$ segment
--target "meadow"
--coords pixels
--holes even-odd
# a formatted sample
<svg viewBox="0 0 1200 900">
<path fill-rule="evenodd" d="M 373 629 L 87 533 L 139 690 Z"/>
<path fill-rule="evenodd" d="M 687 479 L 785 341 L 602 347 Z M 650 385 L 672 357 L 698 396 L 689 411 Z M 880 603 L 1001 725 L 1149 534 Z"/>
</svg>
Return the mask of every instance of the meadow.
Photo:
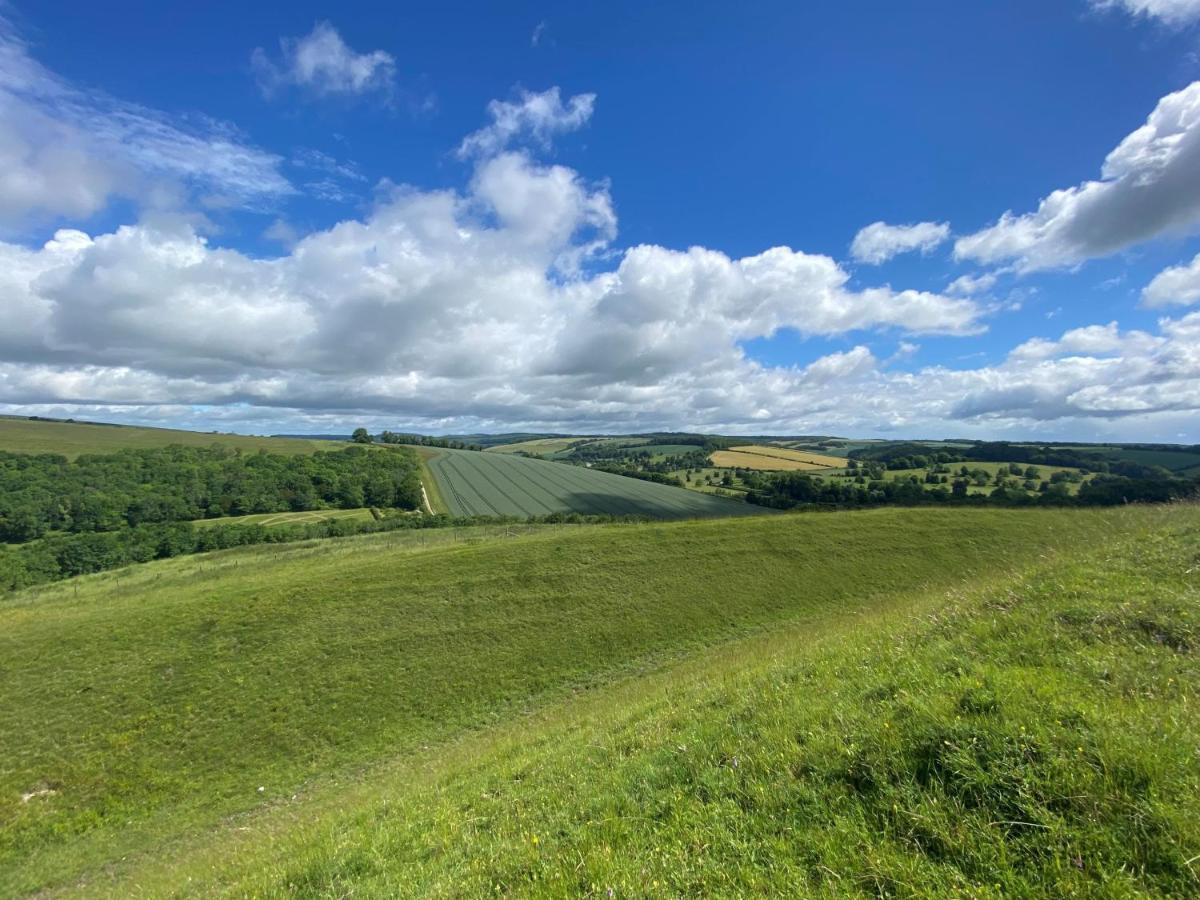
<svg viewBox="0 0 1200 900">
<path fill-rule="evenodd" d="M 1200 838 L 1200 781 L 1195 763 L 1200 512 L 1180 505 L 1103 510 L 918 509 L 611 526 L 518 528 L 471 543 L 416 544 L 427 535 L 382 535 L 168 560 L 13 595 L 0 602 L 0 893 L 378 896 L 779 894 L 784 893 L 1009 895 L 1191 893 Z"/>
<path fill-rule="evenodd" d="M 121 425 L 84 423 L 0 416 L 0 449 L 15 453 L 58 454 L 73 459 L 84 454 L 102 454 L 124 449 L 153 449 L 176 445 L 203 448 L 218 446 L 249 451 L 266 450 L 273 453 L 298 454 L 337 450 L 350 445 L 345 442 L 300 438 L 266 437 L 197 432 Z"/>
<path fill-rule="evenodd" d="M 451 514 L 461 516 L 491 515 L 527 517 L 571 512 L 587 515 L 638 516 L 660 519 L 752 515 L 763 511 L 730 500 L 689 492 L 679 488 L 593 470 L 583 467 L 497 453 L 423 448 L 427 451 L 425 464 L 437 487 L 439 496 Z"/>
<path fill-rule="evenodd" d="M 546 457 L 564 452 L 586 438 L 542 438 L 492 446 L 487 448 L 487 452 L 504 453 L 525 453 L 530 455 Z"/>
</svg>

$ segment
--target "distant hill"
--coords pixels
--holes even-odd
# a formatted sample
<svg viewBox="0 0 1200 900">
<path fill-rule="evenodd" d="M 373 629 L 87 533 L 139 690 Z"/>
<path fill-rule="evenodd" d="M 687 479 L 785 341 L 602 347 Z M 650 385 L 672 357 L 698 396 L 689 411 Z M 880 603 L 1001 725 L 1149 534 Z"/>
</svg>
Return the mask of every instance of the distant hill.
<svg viewBox="0 0 1200 900">
<path fill-rule="evenodd" d="M 1 416 L 0 421 L 0 451 L 23 453 L 55 453 L 71 458 L 90 453 L 104 454 L 127 448 L 156 448 L 176 444 L 188 446 L 208 447 L 215 444 L 252 451 L 262 449 L 279 453 L 300 454 L 333 449 L 328 442 L 309 437 L 301 439 L 294 438 L 239 435 L 213 432 L 206 433 L 190 431 L 40 418 Z"/>
</svg>

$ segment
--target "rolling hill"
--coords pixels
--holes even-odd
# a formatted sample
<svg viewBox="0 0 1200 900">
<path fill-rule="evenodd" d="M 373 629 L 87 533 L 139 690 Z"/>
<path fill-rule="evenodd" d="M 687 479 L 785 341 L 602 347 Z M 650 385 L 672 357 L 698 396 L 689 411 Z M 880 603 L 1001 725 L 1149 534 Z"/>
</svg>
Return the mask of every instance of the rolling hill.
<svg viewBox="0 0 1200 900">
<path fill-rule="evenodd" d="M 278 453 L 297 454 L 334 450 L 349 445 L 342 442 L 305 438 L 265 437 L 218 433 L 210 433 L 99 423 L 88 423 L 6 416 L 0 416 L 0 450 L 18 453 L 54 453 L 73 459 L 84 454 L 101 454 L 127 448 L 137 449 L 158 448 L 177 444 L 192 447 L 208 447 L 216 445 L 253 451 L 262 449 Z"/>
<path fill-rule="evenodd" d="M 11 595 L 0 602 L 0 893 L 401 895 L 770 893 L 788 884 L 818 891 L 842 880 L 868 891 L 902 883 L 967 895 L 983 874 L 1017 894 L 1036 876 L 1065 890 L 1183 890 L 1199 840 L 1194 760 L 1196 660 L 1194 549 L 1200 518 L 1192 506 L 1094 511 L 923 509 L 575 528 L 542 525 L 467 544 L 448 530 L 427 549 L 420 534 L 378 535 L 170 559 Z M 1131 840 L 1129 809 L 1147 824 Z"/>
</svg>

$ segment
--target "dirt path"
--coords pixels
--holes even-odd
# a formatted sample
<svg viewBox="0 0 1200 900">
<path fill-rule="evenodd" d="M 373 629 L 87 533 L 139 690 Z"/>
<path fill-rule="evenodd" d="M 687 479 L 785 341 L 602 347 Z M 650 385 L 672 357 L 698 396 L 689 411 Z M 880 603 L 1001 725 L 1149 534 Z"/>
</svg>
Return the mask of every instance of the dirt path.
<svg viewBox="0 0 1200 900">
<path fill-rule="evenodd" d="M 423 481 L 420 482 L 421 488 L 422 501 L 425 511 L 432 516 L 434 513 Z"/>
</svg>

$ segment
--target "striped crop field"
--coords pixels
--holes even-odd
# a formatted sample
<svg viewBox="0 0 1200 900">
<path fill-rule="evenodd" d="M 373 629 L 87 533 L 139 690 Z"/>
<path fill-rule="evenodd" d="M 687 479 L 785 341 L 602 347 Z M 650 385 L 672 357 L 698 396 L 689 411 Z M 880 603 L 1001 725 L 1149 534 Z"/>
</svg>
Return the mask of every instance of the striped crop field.
<svg viewBox="0 0 1200 900">
<path fill-rule="evenodd" d="M 658 519 L 679 519 L 762 514 L 764 509 L 737 501 L 575 466 L 503 454 L 439 449 L 426 465 L 449 512 L 454 515 L 509 516 L 525 517 L 571 512 L 588 515 L 635 515 Z"/>
<path fill-rule="evenodd" d="M 747 445 L 714 452 L 711 456 L 713 464 L 720 467 L 783 471 L 797 471 L 841 468 L 846 465 L 845 459 L 806 451 L 767 445 Z"/>
</svg>

